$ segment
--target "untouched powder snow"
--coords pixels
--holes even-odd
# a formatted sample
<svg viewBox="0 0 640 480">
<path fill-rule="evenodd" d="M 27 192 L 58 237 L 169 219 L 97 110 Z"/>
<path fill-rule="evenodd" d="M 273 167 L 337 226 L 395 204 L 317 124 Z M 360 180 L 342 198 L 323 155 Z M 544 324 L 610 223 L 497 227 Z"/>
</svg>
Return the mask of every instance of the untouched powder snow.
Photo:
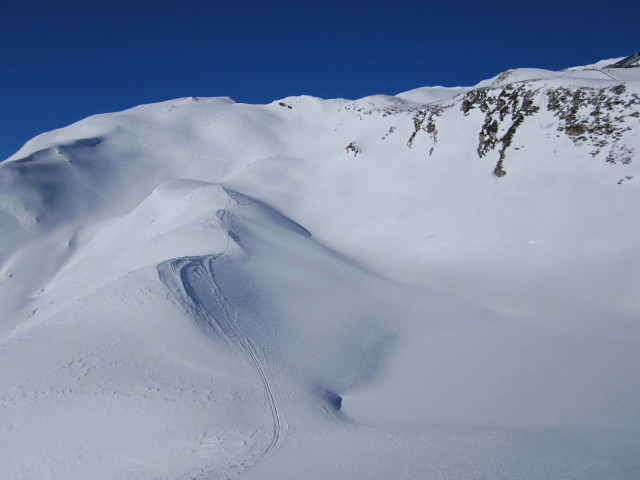
<svg viewBox="0 0 640 480">
<path fill-rule="evenodd" d="M 378 479 L 640 479 L 640 252 L 636 244 L 640 233 L 640 69 L 607 69 L 612 60 L 556 72 L 534 69 L 513 69 L 471 87 L 430 87 L 354 100 L 290 97 L 265 105 L 247 105 L 228 98 L 184 98 L 96 116 L 34 138 L 0 167 L 0 478 L 12 479 Z"/>
</svg>

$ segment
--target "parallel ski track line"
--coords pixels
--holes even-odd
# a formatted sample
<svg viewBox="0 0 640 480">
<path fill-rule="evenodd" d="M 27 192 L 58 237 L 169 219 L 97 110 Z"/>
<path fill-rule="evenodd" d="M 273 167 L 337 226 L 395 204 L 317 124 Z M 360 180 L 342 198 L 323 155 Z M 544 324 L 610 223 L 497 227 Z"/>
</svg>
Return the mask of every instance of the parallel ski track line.
<svg viewBox="0 0 640 480">
<path fill-rule="evenodd" d="M 273 427 L 270 443 L 260 452 L 248 458 L 237 467 L 248 468 L 277 449 L 281 443 L 283 435 L 283 424 L 276 400 L 266 372 L 266 360 L 261 350 L 245 334 L 237 321 L 237 316 L 231 311 L 227 300 L 215 279 L 213 271 L 214 263 L 219 255 L 209 255 L 200 257 L 184 257 L 171 260 L 158 264 L 157 269 L 161 282 L 174 294 L 185 308 L 196 316 L 196 320 L 204 323 L 203 328 L 212 330 L 214 334 L 220 336 L 228 345 L 241 351 L 246 355 L 257 372 L 262 383 L 272 419 Z M 217 315 L 210 311 L 206 304 L 199 298 L 193 281 L 197 275 L 208 286 L 221 312 Z"/>
</svg>

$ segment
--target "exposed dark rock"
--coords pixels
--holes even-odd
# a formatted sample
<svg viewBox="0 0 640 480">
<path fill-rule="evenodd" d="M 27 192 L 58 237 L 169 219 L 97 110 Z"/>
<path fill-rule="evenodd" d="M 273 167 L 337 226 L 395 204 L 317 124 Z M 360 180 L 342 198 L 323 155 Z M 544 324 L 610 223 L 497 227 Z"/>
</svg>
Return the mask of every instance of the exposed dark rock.
<svg viewBox="0 0 640 480">
<path fill-rule="evenodd" d="M 345 149 L 346 152 L 351 154 L 355 157 L 361 152 L 358 147 L 357 147 L 355 142 L 350 142 Z"/>
<path fill-rule="evenodd" d="M 631 126 L 626 124 L 628 117 L 637 117 L 637 110 L 632 112 L 633 105 L 640 105 L 640 97 L 634 94 L 627 95 L 625 85 L 619 85 L 609 88 L 573 88 L 561 87 L 547 90 L 548 102 L 547 107 L 559 120 L 558 131 L 563 132 L 575 143 L 582 142 L 587 142 L 594 147 L 590 153 L 594 157 L 600 153 L 604 147 L 611 145 L 606 158 L 607 163 L 629 163 L 633 153 L 630 149 L 618 144 L 624 132 L 630 130 Z"/>
<path fill-rule="evenodd" d="M 412 147 L 417 134 L 421 131 L 428 133 L 432 141 L 432 146 L 429 153 L 431 156 L 437 142 L 438 131 L 436 122 L 436 118 L 445 110 L 441 105 L 425 105 L 416 110 L 413 117 L 414 130 L 407 142 L 407 146 Z"/>
<path fill-rule="evenodd" d="M 501 88 L 481 88 L 472 90 L 466 93 L 462 100 L 461 110 L 467 116 L 472 109 L 478 109 L 486 115 L 479 136 L 479 142 L 477 150 L 479 157 L 483 157 L 493 150 L 499 147 L 499 160 L 493 173 L 500 177 L 506 175 L 503 165 L 507 149 L 511 144 L 518 127 L 523 123 L 526 117 L 534 114 L 539 111 L 539 107 L 534 104 L 534 96 L 537 91 L 529 89 L 527 84 L 509 84 Z M 499 136 L 500 127 L 505 120 L 510 123 L 504 135 Z"/>
</svg>

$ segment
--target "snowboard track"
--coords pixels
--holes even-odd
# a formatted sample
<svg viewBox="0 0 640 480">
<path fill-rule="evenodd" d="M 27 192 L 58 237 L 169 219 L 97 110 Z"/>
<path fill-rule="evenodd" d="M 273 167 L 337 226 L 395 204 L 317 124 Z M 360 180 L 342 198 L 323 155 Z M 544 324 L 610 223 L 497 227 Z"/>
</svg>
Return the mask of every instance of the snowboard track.
<svg viewBox="0 0 640 480">
<path fill-rule="evenodd" d="M 216 261 L 224 259 L 223 255 L 206 255 L 204 256 L 182 257 L 166 261 L 156 266 L 161 281 L 176 298 L 180 304 L 195 320 L 207 335 L 222 338 L 229 347 L 238 351 L 246 358 L 258 374 L 263 387 L 273 425 L 270 441 L 255 454 L 251 454 L 236 464 L 226 467 L 239 473 L 246 470 L 275 451 L 281 446 L 285 426 L 281 416 L 268 375 L 266 359 L 262 351 L 243 331 L 238 321 L 238 315 L 233 311 L 215 278 L 214 267 Z"/>
</svg>

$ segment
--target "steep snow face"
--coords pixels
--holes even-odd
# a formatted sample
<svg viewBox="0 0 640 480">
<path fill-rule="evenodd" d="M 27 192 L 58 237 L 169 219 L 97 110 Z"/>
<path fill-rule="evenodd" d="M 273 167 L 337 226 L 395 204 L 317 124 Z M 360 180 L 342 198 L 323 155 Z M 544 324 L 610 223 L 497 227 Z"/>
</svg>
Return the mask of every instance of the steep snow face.
<svg viewBox="0 0 640 480">
<path fill-rule="evenodd" d="M 473 87 L 430 87 L 354 100 L 290 97 L 265 105 L 240 104 L 228 98 L 184 98 L 93 117 L 33 139 L 0 166 L 0 355 L 5 367 L 0 382 L 0 478 L 136 479 L 251 478 L 421 478 L 494 479 L 531 478 L 632 479 L 640 472 L 640 362 L 638 214 L 640 83 L 639 69 L 606 69 L 607 62 L 555 72 L 533 69 L 512 69 Z"/>
</svg>

